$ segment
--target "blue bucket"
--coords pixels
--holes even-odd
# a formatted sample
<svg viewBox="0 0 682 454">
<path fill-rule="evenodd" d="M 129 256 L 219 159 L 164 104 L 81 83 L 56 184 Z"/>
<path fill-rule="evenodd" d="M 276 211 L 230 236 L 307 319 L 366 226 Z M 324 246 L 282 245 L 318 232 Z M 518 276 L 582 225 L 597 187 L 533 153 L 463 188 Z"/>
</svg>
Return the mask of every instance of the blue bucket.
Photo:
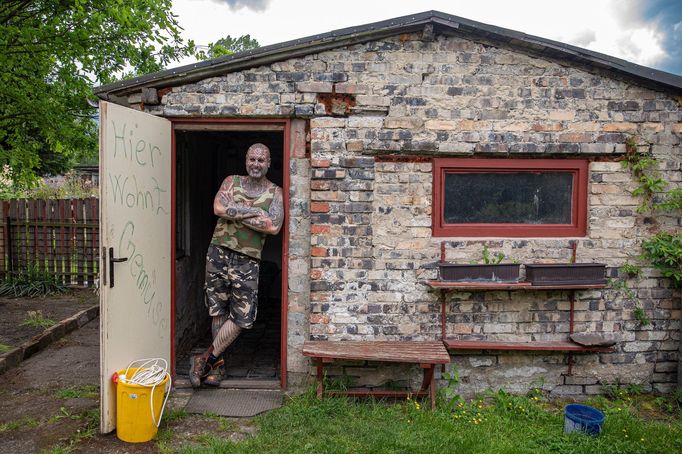
<svg viewBox="0 0 682 454">
<path fill-rule="evenodd" d="M 564 432 L 568 433 L 579 430 L 591 435 L 598 435 L 601 431 L 605 416 L 602 412 L 590 406 L 578 404 L 570 404 L 565 407 Z"/>
</svg>

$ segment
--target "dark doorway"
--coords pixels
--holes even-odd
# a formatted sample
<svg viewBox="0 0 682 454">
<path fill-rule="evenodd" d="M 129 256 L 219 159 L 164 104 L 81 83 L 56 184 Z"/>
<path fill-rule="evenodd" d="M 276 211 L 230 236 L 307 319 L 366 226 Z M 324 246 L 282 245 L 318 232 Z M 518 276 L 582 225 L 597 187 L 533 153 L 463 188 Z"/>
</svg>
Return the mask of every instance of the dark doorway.
<svg viewBox="0 0 682 454">
<path fill-rule="evenodd" d="M 245 175 L 245 154 L 249 146 L 257 142 L 266 144 L 271 150 L 271 165 L 267 178 L 283 188 L 283 163 L 284 133 L 280 130 L 251 131 L 235 130 L 187 130 L 175 127 L 176 167 L 175 344 L 176 375 L 183 377 L 188 375 L 190 355 L 205 351 L 211 342 L 210 321 L 204 301 L 205 256 L 217 219 L 213 213 L 213 198 L 224 178 L 231 174 Z M 244 331 L 225 353 L 227 378 L 223 382 L 225 386 L 262 387 L 263 383 L 270 383 L 279 388 L 280 372 L 282 233 L 276 236 L 268 236 L 262 255 L 259 283 L 258 315 L 253 329 Z"/>
</svg>

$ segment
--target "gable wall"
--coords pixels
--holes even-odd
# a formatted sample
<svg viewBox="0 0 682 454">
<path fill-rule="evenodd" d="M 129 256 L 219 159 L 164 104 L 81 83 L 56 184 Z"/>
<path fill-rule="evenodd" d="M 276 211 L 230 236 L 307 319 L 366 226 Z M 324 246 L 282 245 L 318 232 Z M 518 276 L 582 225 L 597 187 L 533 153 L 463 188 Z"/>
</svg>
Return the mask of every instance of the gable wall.
<svg viewBox="0 0 682 454">
<path fill-rule="evenodd" d="M 310 155 L 292 158 L 291 231 L 290 249 L 302 251 L 290 265 L 290 303 L 290 377 L 307 375 L 308 361 L 299 354 L 303 339 L 438 339 L 440 334 L 438 296 L 420 282 L 438 277 L 433 264 L 440 258 L 440 240 L 431 236 L 432 164 L 422 159 L 395 160 L 382 157 L 388 154 L 409 156 L 590 157 L 588 236 L 577 240 L 578 261 L 607 263 L 613 272 L 625 262 L 639 264 L 640 240 L 656 227 L 636 210 L 641 200 L 630 195 L 637 182 L 616 160 L 625 152 L 625 140 L 636 134 L 662 163 L 662 170 L 673 184 L 680 185 L 682 116 L 679 100 L 670 95 L 490 45 L 452 37 L 411 34 L 280 62 L 175 88 L 147 111 L 166 116 L 276 116 L 310 118 Z M 566 357 L 562 354 L 471 352 L 452 356 L 462 375 L 462 393 L 500 386 L 524 392 L 534 381 L 555 394 L 598 393 L 600 382 L 640 383 L 659 391 L 674 389 L 679 339 L 680 295 L 654 270 L 645 267 L 642 277 L 628 282 L 654 324 L 642 328 L 634 318 L 635 301 L 613 289 L 578 292 L 575 330 L 612 333 L 620 340 L 615 353 L 577 355 L 573 376 L 566 376 Z M 509 341 L 564 340 L 569 329 L 567 292 L 497 292 L 449 294 L 447 335 Z M 567 261 L 571 255 L 570 239 L 445 238 L 448 260 L 464 263 L 481 259 L 483 244 L 520 262 Z M 317 97 L 333 92 L 351 96 L 327 107 Z M 679 218 L 662 218 L 661 227 L 679 227 Z M 362 376 L 355 364 L 334 372 Z"/>
</svg>

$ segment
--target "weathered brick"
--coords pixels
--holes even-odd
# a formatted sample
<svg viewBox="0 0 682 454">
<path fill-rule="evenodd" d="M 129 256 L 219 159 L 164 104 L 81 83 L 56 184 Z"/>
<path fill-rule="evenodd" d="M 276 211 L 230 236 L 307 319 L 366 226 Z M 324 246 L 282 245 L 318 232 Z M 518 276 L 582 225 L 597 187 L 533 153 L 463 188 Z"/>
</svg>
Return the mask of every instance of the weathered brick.
<svg viewBox="0 0 682 454">
<path fill-rule="evenodd" d="M 314 179 L 341 179 L 345 178 L 346 174 L 346 170 L 342 169 L 313 169 L 311 177 Z"/>
<path fill-rule="evenodd" d="M 603 131 L 608 132 L 637 132 L 637 125 L 633 123 L 620 122 L 622 123 L 608 123 L 603 125 Z"/>
<path fill-rule="evenodd" d="M 429 120 L 425 122 L 425 128 L 431 130 L 454 130 L 458 128 L 458 122 L 451 120 Z"/>
<path fill-rule="evenodd" d="M 352 152 L 360 152 L 364 150 L 364 141 L 355 140 L 353 141 L 347 141 L 346 144 L 347 151 Z"/>
<path fill-rule="evenodd" d="M 374 167 L 375 160 L 371 157 L 345 157 L 340 159 L 340 166 L 347 168 L 370 168 Z"/>
<path fill-rule="evenodd" d="M 536 123 L 532 125 L 532 130 L 535 131 L 541 132 L 550 131 L 559 131 L 563 129 L 565 129 L 564 128 L 561 123 Z"/>
<path fill-rule="evenodd" d="M 575 111 L 571 110 L 554 110 L 549 112 L 549 120 L 568 121 L 572 121 L 575 117 Z"/>
<path fill-rule="evenodd" d="M 465 130 L 470 130 L 475 131 L 482 130 L 486 130 L 490 129 L 490 123 L 485 121 L 461 120 L 458 124 L 458 129 Z"/>
<path fill-rule="evenodd" d="M 677 371 L 678 367 L 679 367 L 677 362 L 662 362 L 664 363 L 658 362 L 660 363 L 656 363 L 655 370 L 655 372 L 660 373 L 672 373 Z"/>
<path fill-rule="evenodd" d="M 332 93 L 333 89 L 333 84 L 330 82 L 320 82 L 309 81 L 305 82 L 300 82 L 296 83 L 296 89 L 300 92 Z"/>
<path fill-rule="evenodd" d="M 310 314 L 310 323 L 313 324 L 327 324 L 330 322 L 330 318 L 328 315 L 322 314 Z"/>
<path fill-rule="evenodd" d="M 367 94 L 369 90 L 369 86 L 365 84 L 347 83 L 336 83 L 335 86 L 336 93 L 351 94 Z"/>
<path fill-rule="evenodd" d="M 611 101 L 607 103 L 607 109 L 615 111 L 632 111 L 640 109 L 640 104 L 635 101 L 623 101 L 625 102 L 617 101 Z"/>
<path fill-rule="evenodd" d="M 413 129 L 420 128 L 424 124 L 423 120 L 417 117 L 387 117 L 384 121 L 384 128 L 395 129 L 399 128 L 406 129 Z"/>
<path fill-rule="evenodd" d="M 341 128 L 345 127 L 346 123 L 346 118 L 321 117 L 317 117 L 310 120 L 310 128 Z"/>
<path fill-rule="evenodd" d="M 314 257 L 324 257 L 328 255 L 328 253 L 327 248 L 321 247 L 312 247 L 311 250 L 311 255 Z"/>
<path fill-rule="evenodd" d="M 282 71 L 284 72 L 278 72 L 275 74 L 276 80 L 287 81 L 291 81 L 296 82 L 308 80 L 310 79 L 310 74 L 305 72 L 288 72 Z"/>
<path fill-rule="evenodd" d="M 577 143 L 584 142 L 592 142 L 592 135 L 587 133 L 565 133 L 559 135 L 558 140 L 561 142 Z"/>
<path fill-rule="evenodd" d="M 370 95 L 357 95 L 356 99 L 359 106 L 364 106 L 362 105 L 369 106 L 385 106 L 387 107 L 391 105 L 391 98 L 386 96 Z"/>
<path fill-rule="evenodd" d="M 328 159 L 312 159 L 311 162 L 311 166 L 317 168 L 326 168 L 330 167 L 331 163 L 332 162 Z"/>
</svg>

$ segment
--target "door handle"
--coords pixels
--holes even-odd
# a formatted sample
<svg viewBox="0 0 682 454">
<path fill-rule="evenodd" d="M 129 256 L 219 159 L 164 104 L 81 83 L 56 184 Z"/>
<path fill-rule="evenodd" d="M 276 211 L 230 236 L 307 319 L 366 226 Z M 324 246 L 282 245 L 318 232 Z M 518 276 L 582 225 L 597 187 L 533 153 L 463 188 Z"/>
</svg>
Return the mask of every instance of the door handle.
<svg viewBox="0 0 682 454">
<path fill-rule="evenodd" d="M 128 257 L 122 257 L 118 258 L 114 256 L 114 252 L 113 247 L 109 247 L 109 252 L 108 258 L 109 264 L 109 284 L 110 288 L 114 288 L 114 263 L 120 263 L 128 261 Z"/>
</svg>

